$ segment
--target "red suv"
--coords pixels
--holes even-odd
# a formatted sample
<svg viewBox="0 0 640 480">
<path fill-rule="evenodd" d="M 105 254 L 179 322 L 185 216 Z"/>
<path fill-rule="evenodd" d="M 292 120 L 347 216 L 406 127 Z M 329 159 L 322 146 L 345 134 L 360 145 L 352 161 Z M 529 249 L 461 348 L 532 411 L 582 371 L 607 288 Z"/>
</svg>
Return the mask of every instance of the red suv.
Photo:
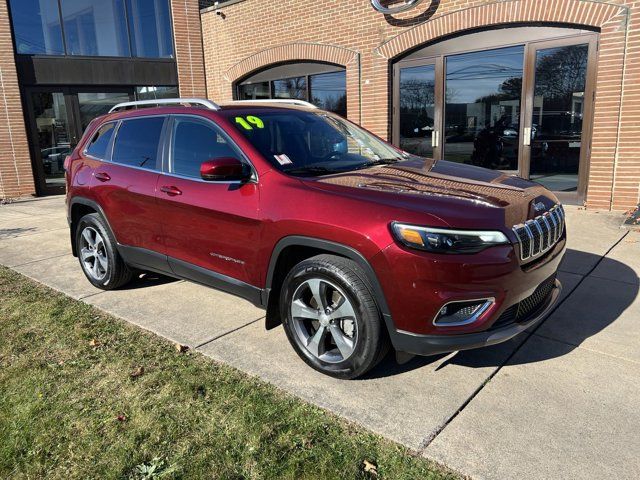
<svg viewBox="0 0 640 480">
<path fill-rule="evenodd" d="M 138 108 L 149 102 L 132 102 L 115 106 L 111 113 L 94 120 L 66 162 L 68 215 L 73 251 L 90 283 L 101 289 L 121 288 L 138 271 L 152 271 L 210 286 L 242 297 L 266 309 L 266 328 L 283 324 L 290 343 L 303 360 L 322 373 L 342 378 L 354 378 L 374 367 L 392 345 L 397 351 L 426 355 L 473 348 L 505 341 L 540 321 L 557 300 L 561 286 L 555 275 L 565 250 L 564 212 L 556 197 L 540 185 L 515 176 L 468 165 L 416 157 L 393 146 L 347 120 L 299 101 L 235 102 L 222 106 L 200 99 L 164 99 L 160 107 Z"/>
</svg>

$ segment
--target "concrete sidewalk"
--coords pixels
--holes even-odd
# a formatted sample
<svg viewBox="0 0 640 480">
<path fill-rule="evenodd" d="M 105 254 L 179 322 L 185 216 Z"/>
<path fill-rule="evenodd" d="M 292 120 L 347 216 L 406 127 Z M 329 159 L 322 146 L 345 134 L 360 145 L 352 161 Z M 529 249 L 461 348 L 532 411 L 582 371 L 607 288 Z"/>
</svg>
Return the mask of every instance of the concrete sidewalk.
<svg viewBox="0 0 640 480">
<path fill-rule="evenodd" d="M 38 281 L 117 316 L 264 379 L 296 395 L 358 423 L 473 478 L 637 478 L 640 467 L 640 305 L 638 276 L 640 272 L 640 234 L 621 229 L 622 217 L 606 213 L 591 213 L 567 206 L 569 249 L 559 275 L 564 287 L 561 303 L 540 327 L 500 346 L 437 357 L 416 358 L 400 367 L 390 357 L 364 379 L 353 381 L 333 380 L 310 369 L 295 356 L 281 328 L 266 332 L 262 323 L 264 313 L 243 300 L 190 283 L 156 276 L 141 280 L 120 291 L 104 292 L 91 287 L 70 251 L 62 197 L 0 205 L 0 262 Z"/>
</svg>

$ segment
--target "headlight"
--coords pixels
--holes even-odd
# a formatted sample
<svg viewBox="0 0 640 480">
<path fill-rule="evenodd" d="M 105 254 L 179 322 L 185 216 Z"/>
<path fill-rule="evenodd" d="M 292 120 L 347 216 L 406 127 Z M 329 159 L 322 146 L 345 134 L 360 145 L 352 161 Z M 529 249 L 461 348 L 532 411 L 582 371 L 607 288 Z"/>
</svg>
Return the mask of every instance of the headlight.
<svg viewBox="0 0 640 480">
<path fill-rule="evenodd" d="M 392 222 L 391 228 L 395 238 L 405 246 L 436 253 L 475 253 L 494 245 L 505 244 L 510 242 L 501 231 L 479 231 L 424 227 Z"/>
</svg>

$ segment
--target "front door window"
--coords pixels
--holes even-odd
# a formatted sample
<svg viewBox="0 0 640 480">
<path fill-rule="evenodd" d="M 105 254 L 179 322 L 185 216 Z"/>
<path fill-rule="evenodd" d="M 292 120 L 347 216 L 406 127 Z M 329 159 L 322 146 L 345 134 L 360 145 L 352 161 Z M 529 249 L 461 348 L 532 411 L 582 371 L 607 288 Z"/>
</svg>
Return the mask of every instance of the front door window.
<svg viewBox="0 0 640 480">
<path fill-rule="evenodd" d="M 578 184 L 578 176 L 582 145 L 583 122 L 588 56 L 588 44 L 541 49 L 536 51 L 533 111 L 531 122 L 531 144 L 530 177 L 549 188 L 558 191 L 576 191 Z"/>
</svg>

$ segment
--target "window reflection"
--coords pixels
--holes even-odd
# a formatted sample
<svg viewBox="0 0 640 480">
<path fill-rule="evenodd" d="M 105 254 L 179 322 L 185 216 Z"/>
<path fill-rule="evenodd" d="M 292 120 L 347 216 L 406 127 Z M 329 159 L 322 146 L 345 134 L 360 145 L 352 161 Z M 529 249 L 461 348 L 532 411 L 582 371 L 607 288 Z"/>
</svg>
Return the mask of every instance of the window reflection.
<svg viewBox="0 0 640 480">
<path fill-rule="evenodd" d="M 444 132 L 445 136 L 444 159 L 472 164 L 495 169 L 517 170 L 518 166 L 519 121 L 523 73 L 524 45 L 506 48 L 451 56 L 446 58 L 445 109 L 445 121 Z"/>
<path fill-rule="evenodd" d="M 563 191 L 573 191 L 577 189 L 583 119 L 584 97 L 588 57 L 588 44 L 538 50 L 536 57 L 534 103 L 532 125 L 531 160 L 530 172 L 531 178 L 554 190 Z"/>
<path fill-rule="evenodd" d="M 310 76 L 310 82 L 311 102 L 322 109 L 346 116 L 346 77 L 345 72 L 331 72 L 333 73 L 319 74 Z"/>
<path fill-rule="evenodd" d="M 57 3 L 49 0 L 10 0 L 10 6 L 17 54 L 40 54 L 63 55 L 64 51 Z"/>
<path fill-rule="evenodd" d="M 239 100 L 244 100 L 269 99 L 271 97 L 270 92 L 270 86 L 269 82 L 258 82 L 260 83 L 240 85 L 238 89 L 239 95 Z"/>
<path fill-rule="evenodd" d="M 98 2 L 94 0 L 62 0 L 61 2 L 67 54 L 72 55 L 95 56 L 130 56 L 124 5 L 122 0 Z"/>
<path fill-rule="evenodd" d="M 173 53 L 173 44 L 171 28 L 171 23 L 168 0 L 127 0 L 127 8 L 132 49 L 132 55 L 136 57 L 152 57 L 156 58 L 171 57 Z"/>
<path fill-rule="evenodd" d="M 322 109 L 336 113 L 345 117 L 347 113 L 346 79 L 346 74 L 344 70 L 324 73 L 314 73 L 287 78 L 278 78 L 267 81 L 248 81 L 237 86 L 237 99 L 242 100 L 285 99 L 294 99 L 308 101 Z M 269 72 L 269 69 L 261 73 Z"/>
<path fill-rule="evenodd" d="M 61 55 L 147 57 L 161 58 L 173 56 L 173 41 L 170 12 L 168 0 L 59 0 L 10 0 L 11 14 L 17 54 L 38 54 Z"/>
<path fill-rule="evenodd" d="M 400 70 L 400 90 L 399 94 L 400 112 L 400 147 L 404 150 L 417 155 L 428 157 L 433 157 L 432 136 L 434 129 L 435 107 L 435 65 L 425 65 L 416 67 L 404 68 Z"/>
<path fill-rule="evenodd" d="M 307 100 L 307 81 L 306 77 L 296 77 L 287 79 L 273 81 L 273 98 L 280 99 L 292 99 Z"/>
<path fill-rule="evenodd" d="M 132 96 L 128 93 L 124 92 L 87 93 L 81 92 L 78 95 L 82 131 L 84 131 L 91 121 L 98 116 L 108 113 L 110 109 L 118 103 L 125 102 L 132 100 Z"/>
</svg>

